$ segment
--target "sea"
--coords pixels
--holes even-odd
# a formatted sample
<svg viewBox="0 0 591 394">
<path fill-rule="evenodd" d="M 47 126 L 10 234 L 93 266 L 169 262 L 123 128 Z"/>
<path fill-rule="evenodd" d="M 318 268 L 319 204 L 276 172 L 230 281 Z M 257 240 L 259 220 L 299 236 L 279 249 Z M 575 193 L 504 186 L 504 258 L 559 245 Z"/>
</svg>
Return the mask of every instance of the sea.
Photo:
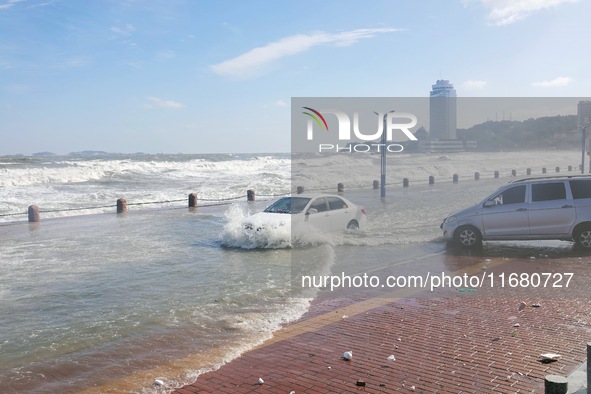
<svg viewBox="0 0 591 394">
<path fill-rule="evenodd" d="M 302 293 L 293 290 L 295 273 L 358 272 L 440 253 L 447 248 L 438 225 L 451 212 L 477 203 L 504 183 L 529 176 L 578 174 L 581 152 L 552 150 L 515 152 L 401 153 L 387 155 L 385 198 L 372 186 L 380 177 L 380 155 L 372 153 L 296 156 L 289 154 L 113 154 L 53 156 L 0 156 L 0 393 L 73 393 L 95 387 L 100 392 L 118 392 L 117 387 L 132 387 L 126 392 L 163 393 L 194 380 L 201 374 L 217 368 L 268 339 L 284 325 L 303 316 L 323 289 Z M 340 182 L 343 196 L 366 209 L 368 224 L 366 230 L 329 234 L 311 232 L 295 241 L 287 231 L 269 231 L 254 238 L 241 227 L 242 219 L 301 187 L 308 193 L 336 193 Z M 27 223 L 28 206 L 38 205 L 41 219 L 38 223 Z M 117 215 L 115 205 L 118 198 L 126 198 L 128 211 Z M 197 193 L 197 208 L 188 208 L 187 200 L 190 193 Z M 247 190 L 254 190 L 255 202 L 247 202 Z M 410 186 L 401 186 L 406 177 Z"/>
</svg>

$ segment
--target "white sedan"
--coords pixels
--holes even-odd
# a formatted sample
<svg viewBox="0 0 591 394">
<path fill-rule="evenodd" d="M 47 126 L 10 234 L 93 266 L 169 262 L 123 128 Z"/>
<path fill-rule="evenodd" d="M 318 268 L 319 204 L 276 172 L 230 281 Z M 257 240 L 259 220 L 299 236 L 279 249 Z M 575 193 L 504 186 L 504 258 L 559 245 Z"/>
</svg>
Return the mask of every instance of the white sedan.
<svg viewBox="0 0 591 394">
<path fill-rule="evenodd" d="M 299 194 L 299 195 L 284 197 L 278 200 L 263 211 L 250 216 L 243 220 L 244 229 L 258 231 L 268 228 L 276 229 L 287 226 L 296 225 L 312 226 L 319 230 L 325 232 L 333 232 L 344 231 L 348 229 L 365 229 L 366 223 L 366 214 L 365 209 L 338 195 L 331 195 L 317 194 L 311 195 Z"/>
</svg>

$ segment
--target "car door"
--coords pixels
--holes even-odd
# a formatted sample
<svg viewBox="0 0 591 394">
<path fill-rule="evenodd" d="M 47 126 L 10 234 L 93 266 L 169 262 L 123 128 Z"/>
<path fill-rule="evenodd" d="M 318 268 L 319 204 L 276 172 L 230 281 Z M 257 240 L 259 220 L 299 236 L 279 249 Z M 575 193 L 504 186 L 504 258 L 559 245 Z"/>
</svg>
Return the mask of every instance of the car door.
<svg viewBox="0 0 591 394">
<path fill-rule="evenodd" d="M 571 191 L 576 212 L 576 220 L 578 223 L 587 221 L 591 221 L 591 180 L 587 179 L 574 179 L 569 181 Z"/>
<path fill-rule="evenodd" d="M 527 193 L 527 184 L 520 184 L 506 189 L 487 200 L 484 204 L 482 209 L 483 231 L 486 238 L 492 239 L 496 238 L 498 239 L 512 236 L 519 237 L 528 237 L 529 231 Z"/>
<path fill-rule="evenodd" d="M 305 221 L 310 225 L 321 231 L 325 231 L 327 232 L 331 231 L 330 217 L 327 203 L 325 197 L 315 197 L 311 202 L 307 209 L 305 216 L 306 217 Z"/>
<path fill-rule="evenodd" d="M 350 208 L 348 206 L 345 201 L 340 198 L 335 196 L 326 197 L 328 204 L 329 208 L 330 220 L 331 231 L 344 231 L 351 218 Z"/>
<path fill-rule="evenodd" d="M 531 201 L 529 211 L 530 234 L 534 236 L 539 235 L 543 236 L 548 235 L 552 235 L 569 234 L 572 225 L 576 217 L 576 213 L 570 190 L 567 192 L 566 186 L 564 181 L 552 181 L 554 182 L 531 183 Z"/>
</svg>

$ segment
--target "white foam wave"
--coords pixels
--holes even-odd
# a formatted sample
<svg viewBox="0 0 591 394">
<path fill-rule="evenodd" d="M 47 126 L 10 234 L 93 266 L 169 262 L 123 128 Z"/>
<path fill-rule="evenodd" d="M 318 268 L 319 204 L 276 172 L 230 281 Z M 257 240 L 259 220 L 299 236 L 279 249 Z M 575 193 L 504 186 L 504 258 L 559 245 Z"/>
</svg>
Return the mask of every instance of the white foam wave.
<svg viewBox="0 0 591 394">
<path fill-rule="evenodd" d="M 28 205 L 36 204 L 43 212 L 76 208 L 90 208 L 115 204 L 116 199 L 124 197 L 130 204 L 184 200 L 189 193 L 197 192 L 199 201 L 243 200 L 248 189 L 254 190 L 258 198 L 268 198 L 289 193 L 293 186 L 303 186 L 305 190 L 334 190 L 339 182 L 344 183 L 346 189 L 367 188 L 379 177 L 380 159 L 376 154 L 341 154 L 290 159 L 280 155 L 254 157 L 236 156 L 186 158 L 182 155 L 159 158 L 150 157 L 142 159 L 137 157 L 66 160 L 57 158 L 43 162 L 29 161 L 8 166 L 0 165 L 0 215 L 26 212 Z M 402 182 L 402 178 L 409 178 L 412 185 L 419 183 L 426 184 L 429 176 L 435 176 L 436 182 L 451 181 L 452 174 L 458 174 L 461 180 L 474 177 L 474 172 L 478 171 L 483 179 L 492 178 L 495 170 L 507 178 L 514 168 L 519 176 L 524 176 L 527 168 L 532 168 L 532 175 L 539 175 L 544 166 L 551 174 L 558 165 L 564 173 L 568 164 L 577 169 L 581 154 L 576 151 L 549 151 L 545 152 L 470 152 L 447 154 L 393 154 L 388 156 L 387 183 L 393 185 Z M 44 217 L 70 216 L 91 213 L 112 212 L 113 208 L 45 213 Z M 0 216 L 0 221 L 22 220 L 27 217 Z M 171 205 L 163 202 L 160 206 Z"/>
<path fill-rule="evenodd" d="M 424 153 L 406 154 L 392 154 L 387 156 L 387 184 L 401 183 L 403 178 L 408 178 L 412 184 L 418 182 L 426 183 L 430 175 L 438 180 L 451 181 L 453 174 L 458 174 L 460 179 L 473 178 L 475 172 L 479 172 L 482 178 L 492 178 L 495 171 L 499 171 L 501 177 L 511 175 L 512 170 L 516 170 L 518 176 L 525 176 L 527 168 L 531 168 L 533 175 L 540 175 L 543 167 L 547 167 L 548 173 L 554 172 L 556 165 L 566 172 L 567 165 L 577 169 L 580 161 L 580 152 L 572 151 L 554 151 L 532 152 L 463 152 L 444 155 Z M 346 188 L 370 187 L 380 174 L 380 156 L 376 154 L 362 154 L 356 155 L 339 154 L 335 155 L 317 155 L 293 158 L 293 185 L 302 186 L 307 190 L 335 188 L 338 182 L 344 183 Z"/>
<path fill-rule="evenodd" d="M 227 222 L 224 226 L 220 238 L 222 246 L 246 249 L 273 249 L 310 247 L 324 244 L 333 246 L 343 244 L 344 233 L 328 233 L 317 230 L 313 227 L 299 228 L 295 228 L 290 225 L 289 217 L 285 218 L 286 223 L 283 225 L 273 225 L 267 220 L 253 216 L 249 223 L 253 224 L 254 231 L 245 229 L 243 223 L 244 219 L 252 215 L 254 213 L 240 204 L 233 204 L 226 210 L 225 215 Z"/>
<path fill-rule="evenodd" d="M 161 202 L 153 207 L 172 205 L 166 201 L 174 201 L 178 205 L 179 201 L 186 199 L 189 193 L 197 193 L 202 203 L 246 198 L 246 190 L 253 189 L 261 197 L 290 192 L 290 171 L 289 160 L 279 156 L 249 157 L 223 157 L 186 159 L 182 154 L 165 159 L 140 159 L 136 158 L 114 159 L 70 160 L 56 159 L 45 162 L 24 163 L 20 166 L 0 166 L 0 215 L 24 214 L 30 204 L 38 205 L 46 218 L 105 212 L 112 212 L 113 208 L 95 208 L 102 206 L 114 206 L 117 198 L 127 198 L 128 204 Z M 22 220 L 24 217 L 0 216 L 0 221 Z M 82 212 L 71 209 L 85 208 Z"/>
<path fill-rule="evenodd" d="M 204 365 L 197 369 L 188 370 L 183 376 L 163 378 L 164 386 L 159 386 L 153 385 L 142 389 L 140 393 L 147 394 L 162 394 L 167 393 L 174 389 L 193 382 L 202 374 L 219 369 L 225 364 L 239 357 L 246 352 L 260 345 L 273 337 L 273 333 L 280 329 L 284 325 L 300 318 L 309 308 L 311 298 L 290 298 L 286 300 L 283 309 L 267 313 L 252 313 L 242 314 L 236 324 L 235 328 L 241 331 L 239 341 L 227 343 L 221 345 L 223 354 L 219 359 L 214 361 L 209 365 Z"/>
</svg>

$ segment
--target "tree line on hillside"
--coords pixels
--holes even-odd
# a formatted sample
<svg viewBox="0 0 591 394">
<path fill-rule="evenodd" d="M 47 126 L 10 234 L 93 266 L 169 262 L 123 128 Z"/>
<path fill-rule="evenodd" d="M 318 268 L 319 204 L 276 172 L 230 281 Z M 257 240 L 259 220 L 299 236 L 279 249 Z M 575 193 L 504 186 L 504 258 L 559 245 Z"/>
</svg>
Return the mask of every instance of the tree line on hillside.
<svg viewBox="0 0 591 394">
<path fill-rule="evenodd" d="M 580 130 L 577 125 L 577 115 L 559 115 L 549 117 L 533 118 L 523 121 L 488 121 L 471 127 L 467 129 L 457 129 L 458 139 L 477 141 L 478 150 L 490 150 L 494 151 L 501 150 L 546 149 L 552 148 L 565 149 L 578 147 L 581 143 Z"/>
</svg>

